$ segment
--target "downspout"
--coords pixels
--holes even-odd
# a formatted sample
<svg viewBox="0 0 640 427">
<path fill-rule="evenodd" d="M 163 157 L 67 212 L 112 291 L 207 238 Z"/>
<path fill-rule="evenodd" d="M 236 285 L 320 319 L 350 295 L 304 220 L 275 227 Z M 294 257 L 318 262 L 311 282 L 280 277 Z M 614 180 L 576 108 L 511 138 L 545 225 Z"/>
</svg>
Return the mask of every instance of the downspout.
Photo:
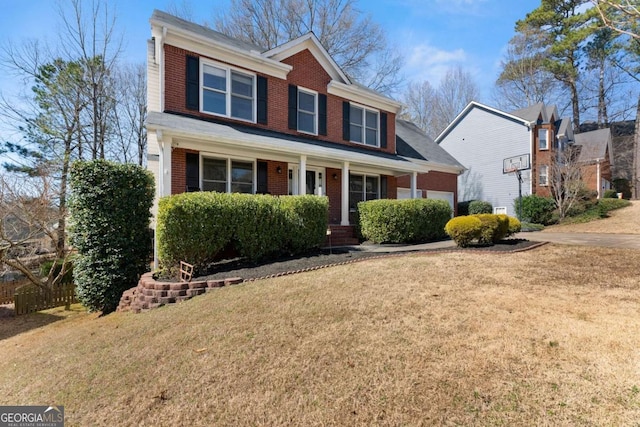
<svg viewBox="0 0 640 427">
<path fill-rule="evenodd" d="M 533 194 L 534 170 L 534 166 L 536 166 L 537 158 L 535 155 L 535 144 L 534 127 L 535 121 L 531 121 L 527 126 L 529 130 L 530 136 L 530 146 L 531 158 L 530 165 L 531 169 L 529 183 L 529 194 L 531 195 Z"/>
<path fill-rule="evenodd" d="M 602 196 L 601 183 L 601 160 L 604 160 L 600 158 L 598 158 L 597 160 L 596 158 L 597 174 L 597 197 L 599 200 Z"/>
</svg>

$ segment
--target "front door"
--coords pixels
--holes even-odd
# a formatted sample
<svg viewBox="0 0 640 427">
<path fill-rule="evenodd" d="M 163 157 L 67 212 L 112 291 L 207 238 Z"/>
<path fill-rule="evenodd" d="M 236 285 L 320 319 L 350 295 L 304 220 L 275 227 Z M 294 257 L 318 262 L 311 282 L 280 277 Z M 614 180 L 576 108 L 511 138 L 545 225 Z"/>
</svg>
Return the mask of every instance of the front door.
<svg viewBox="0 0 640 427">
<path fill-rule="evenodd" d="M 296 164 L 289 167 L 289 194 L 326 195 L 326 189 L 324 181 L 324 168 L 308 167 L 305 174 L 306 186 L 304 192 L 298 191 L 299 185 L 299 168 Z"/>
</svg>

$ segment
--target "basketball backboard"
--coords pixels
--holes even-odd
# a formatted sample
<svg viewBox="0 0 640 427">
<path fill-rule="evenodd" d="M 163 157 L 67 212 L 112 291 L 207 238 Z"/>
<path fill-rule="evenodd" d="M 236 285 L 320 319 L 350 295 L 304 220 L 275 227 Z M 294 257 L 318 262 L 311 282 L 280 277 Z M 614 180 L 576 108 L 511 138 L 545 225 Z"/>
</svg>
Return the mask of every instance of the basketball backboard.
<svg viewBox="0 0 640 427">
<path fill-rule="evenodd" d="M 530 169 L 530 153 L 520 155 L 506 158 L 503 161 L 503 174 L 511 173 L 517 171 L 525 170 Z"/>
</svg>

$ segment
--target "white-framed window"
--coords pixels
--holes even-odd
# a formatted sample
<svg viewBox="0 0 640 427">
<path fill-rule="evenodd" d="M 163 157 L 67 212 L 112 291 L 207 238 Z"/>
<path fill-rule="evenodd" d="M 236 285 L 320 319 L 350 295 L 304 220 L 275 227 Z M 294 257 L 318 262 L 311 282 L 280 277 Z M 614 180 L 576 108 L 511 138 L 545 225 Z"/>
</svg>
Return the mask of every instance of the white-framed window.
<svg viewBox="0 0 640 427">
<path fill-rule="evenodd" d="M 204 156 L 201 159 L 201 187 L 203 191 L 213 191 L 227 193 L 247 193 L 251 194 L 255 193 L 255 162 L 251 160 L 245 160 L 226 158 L 220 158 Z"/>
<path fill-rule="evenodd" d="M 256 110 L 256 78 L 254 74 L 244 72 L 212 62 L 201 61 L 201 111 L 207 113 L 218 115 L 251 122 L 255 122 Z"/>
<path fill-rule="evenodd" d="M 351 104 L 349 117 L 350 121 L 350 138 L 351 142 L 361 143 L 367 145 L 379 147 L 379 112 L 357 105 Z"/>
<path fill-rule="evenodd" d="M 356 211 L 358 202 L 379 199 L 380 197 L 380 177 L 375 175 L 355 174 L 349 174 L 349 206 L 351 213 Z"/>
<path fill-rule="evenodd" d="M 298 88 L 297 125 L 298 131 L 315 135 L 317 135 L 318 107 L 318 96 L 317 92 L 302 88 Z"/>
<path fill-rule="evenodd" d="M 540 186 L 548 186 L 548 166 L 546 165 L 541 165 L 539 168 L 539 179 L 538 181 Z"/>
<path fill-rule="evenodd" d="M 539 149 L 542 150 L 548 150 L 549 146 L 549 142 L 548 139 L 549 133 L 548 129 L 539 129 L 538 131 L 538 135 Z"/>
</svg>

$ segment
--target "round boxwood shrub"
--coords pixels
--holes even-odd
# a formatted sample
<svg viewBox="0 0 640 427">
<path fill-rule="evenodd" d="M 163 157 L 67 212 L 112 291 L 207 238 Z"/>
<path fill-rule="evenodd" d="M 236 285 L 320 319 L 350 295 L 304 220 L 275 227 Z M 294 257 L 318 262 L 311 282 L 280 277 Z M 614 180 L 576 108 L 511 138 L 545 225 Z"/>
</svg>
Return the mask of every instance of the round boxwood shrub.
<svg viewBox="0 0 640 427">
<path fill-rule="evenodd" d="M 609 189 L 604 192 L 603 198 L 618 198 L 618 196 L 616 190 L 612 189 Z"/>
<path fill-rule="evenodd" d="M 522 227 L 521 223 L 517 218 L 509 216 L 508 219 L 508 232 L 507 237 L 515 234 L 521 231 Z"/>
<path fill-rule="evenodd" d="M 493 213 L 493 207 L 491 203 L 486 201 L 474 200 L 469 203 L 468 211 L 469 215 L 478 214 L 489 214 Z"/>
<path fill-rule="evenodd" d="M 140 166 L 129 164 L 119 164 L 102 160 L 77 162 L 72 165 L 70 177 L 71 195 L 69 204 L 70 212 L 70 234 L 72 246 L 77 249 L 73 272 L 78 298 L 88 309 L 106 314 L 115 310 L 124 291 L 136 285 L 140 275 L 148 270 L 149 253 L 148 232 L 154 193 L 154 183 L 152 175 Z"/>
<path fill-rule="evenodd" d="M 460 247 L 468 247 L 471 243 L 473 241 L 479 238 L 483 225 L 480 219 L 475 216 L 458 216 L 448 221 L 444 229 L 447 235 Z"/>
</svg>

